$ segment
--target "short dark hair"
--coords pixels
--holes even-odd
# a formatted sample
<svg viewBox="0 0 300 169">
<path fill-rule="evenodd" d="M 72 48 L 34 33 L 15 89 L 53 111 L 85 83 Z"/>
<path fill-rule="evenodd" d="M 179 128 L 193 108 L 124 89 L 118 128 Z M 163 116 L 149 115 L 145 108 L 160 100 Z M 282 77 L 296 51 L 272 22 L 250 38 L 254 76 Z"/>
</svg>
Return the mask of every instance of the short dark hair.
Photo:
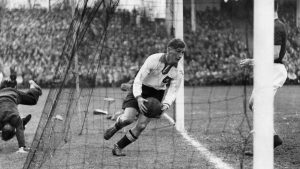
<svg viewBox="0 0 300 169">
<path fill-rule="evenodd" d="M 7 141 L 14 137 L 16 133 L 15 128 L 11 125 L 8 123 L 4 125 L 2 129 L 2 135 L 1 133 L 2 140 Z"/>
<path fill-rule="evenodd" d="M 275 0 L 274 3 L 274 12 L 277 12 L 279 7 L 279 5 L 278 0 Z"/>
<path fill-rule="evenodd" d="M 186 46 L 185 42 L 182 40 L 178 38 L 173 38 L 175 39 L 170 40 L 167 47 L 172 47 L 174 49 L 181 48 L 185 48 Z"/>
</svg>

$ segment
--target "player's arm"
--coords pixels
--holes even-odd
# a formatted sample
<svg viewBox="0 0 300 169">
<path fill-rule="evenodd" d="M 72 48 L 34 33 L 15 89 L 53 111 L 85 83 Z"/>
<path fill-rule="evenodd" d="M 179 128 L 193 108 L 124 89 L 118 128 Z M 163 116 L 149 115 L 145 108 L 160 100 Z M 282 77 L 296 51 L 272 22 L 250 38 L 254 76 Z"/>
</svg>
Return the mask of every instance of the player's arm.
<svg viewBox="0 0 300 169">
<path fill-rule="evenodd" d="M 183 71 L 178 71 L 177 77 L 172 80 L 171 79 L 170 85 L 166 91 L 164 98 L 162 102 L 163 107 L 162 108 L 163 112 L 164 111 L 170 108 L 170 107 L 175 100 L 180 86 L 182 84 L 183 76 Z"/>
<path fill-rule="evenodd" d="M 282 25 L 280 32 L 281 40 L 280 45 L 274 45 L 274 62 L 277 63 L 281 62 L 286 52 L 287 35 L 287 33 L 286 29 L 284 25 Z"/>
<path fill-rule="evenodd" d="M 240 62 L 240 66 L 244 67 L 245 66 L 250 66 L 248 65 L 253 66 L 254 62 L 254 59 L 248 58 L 244 59 L 243 58 Z"/>
<path fill-rule="evenodd" d="M 21 147 L 25 147 L 25 143 L 24 128 L 22 120 L 20 117 L 21 116 L 14 116 L 10 121 L 11 125 L 16 128 L 16 137 L 18 142 L 19 148 Z"/>
<path fill-rule="evenodd" d="M 280 54 L 281 46 L 282 45 L 274 45 L 274 60 L 278 59 Z"/>
<path fill-rule="evenodd" d="M 158 63 L 157 62 L 153 56 L 154 55 L 152 55 L 147 58 L 142 66 L 134 79 L 133 84 L 133 94 L 135 98 L 141 96 L 142 92 L 142 83 L 149 73 L 156 67 Z"/>
</svg>

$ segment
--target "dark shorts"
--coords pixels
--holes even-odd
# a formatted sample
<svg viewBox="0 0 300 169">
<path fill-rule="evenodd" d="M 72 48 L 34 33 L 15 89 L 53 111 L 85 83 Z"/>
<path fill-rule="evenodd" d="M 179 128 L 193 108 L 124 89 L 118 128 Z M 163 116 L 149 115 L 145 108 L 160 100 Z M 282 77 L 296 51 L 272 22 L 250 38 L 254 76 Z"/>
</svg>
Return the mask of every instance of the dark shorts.
<svg viewBox="0 0 300 169">
<path fill-rule="evenodd" d="M 165 90 L 157 90 L 151 87 L 150 87 L 143 85 L 142 86 L 142 97 L 146 99 L 146 98 L 151 97 L 153 97 L 157 99 L 161 102 L 164 96 Z M 129 93 L 127 95 L 122 105 L 122 109 L 129 108 L 127 107 L 135 108 L 140 114 L 139 106 L 138 108 L 138 103 L 136 99 L 133 94 L 132 89 L 131 89 Z"/>
</svg>

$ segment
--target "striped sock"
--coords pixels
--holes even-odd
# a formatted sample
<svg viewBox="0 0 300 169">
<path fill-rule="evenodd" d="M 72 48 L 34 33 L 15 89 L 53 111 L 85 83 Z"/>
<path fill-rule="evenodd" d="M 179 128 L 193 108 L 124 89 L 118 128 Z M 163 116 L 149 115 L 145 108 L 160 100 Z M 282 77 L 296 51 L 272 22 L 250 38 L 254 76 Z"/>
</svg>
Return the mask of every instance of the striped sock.
<svg viewBox="0 0 300 169">
<path fill-rule="evenodd" d="M 118 147 L 122 149 L 124 148 L 136 140 L 137 140 L 137 137 L 133 135 L 132 131 L 130 129 L 129 131 L 122 139 L 117 142 Z"/>
</svg>

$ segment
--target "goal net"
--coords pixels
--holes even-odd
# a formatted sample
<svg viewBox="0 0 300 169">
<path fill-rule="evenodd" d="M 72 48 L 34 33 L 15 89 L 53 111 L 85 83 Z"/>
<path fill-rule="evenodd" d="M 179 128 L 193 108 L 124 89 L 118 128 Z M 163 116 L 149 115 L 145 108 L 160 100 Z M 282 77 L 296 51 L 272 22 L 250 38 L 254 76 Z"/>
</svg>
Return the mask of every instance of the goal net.
<svg viewBox="0 0 300 169">
<path fill-rule="evenodd" d="M 130 79 L 130 72 L 141 65 L 148 55 L 158 52 L 165 52 L 167 43 L 174 35 L 174 28 L 171 24 L 167 30 L 166 25 L 168 21 L 175 22 L 173 4 L 167 3 L 165 8 L 169 10 L 169 15 L 165 21 L 154 17 L 150 10 L 158 10 L 159 5 L 154 1 L 149 1 L 148 8 L 140 9 L 132 7 L 133 11 L 129 12 L 118 8 L 122 5 L 117 1 L 102 0 L 95 3 L 85 0 L 78 3 L 65 35 L 65 41 L 61 48 L 60 60 L 57 64 L 47 99 L 34 137 L 31 146 L 31 150 L 26 159 L 23 169 L 46 168 L 81 168 L 228 168 L 241 168 L 252 165 L 250 159 L 244 156 L 245 151 L 251 149 L 252 114 L 247 110 L 247 101 L 251 88 L 247 87 L 251 78 L 249 75 L 250 69 L 242 69 L 237 66 L 239 59 L 248 56 L 248 51 L 245 38 L 245 30 L 233 30 L 224 28 L 232 25 L 229 18 L 216 11 L 211 11 L 202 14 L 208 16 L 198 19 L 203 24 L 199 32 L 192 32 L 188 12 L 184 10 L 184 39 L 189 47 L 185 56 L 185 84 L 184 101 L 184 131 L 177 131 L 172 122 L 180 120 L 175 115 L 175 105 L 162 118 L 152 121 L 137 141 L 126 148 L 126 158 L 116 158 L 111 153 L 112 145 L 125 134 L 133 125 L 127 127 L 119 132 L 109 141 L 103 140 L 103 134 L 106 129 L 113 124 L 116 117 L 122 112 L 121 106 L 126 93 L 120 90 L 120 85 Z M 228 42 L 239 48 L 220 51 L 214 50 Z M 218 15 L 223 20 L 225 25 L 211 25 L 210 21 L 217 23 L 217 19 L 212 19 L 213 15 Z M 211 26 L 212 31 L 208 30 L 207 26 Z M 239 54 L 233 53 L 237 49 Z M 240 42 L 234 41 L 242 38 Z"/>
</svg>

